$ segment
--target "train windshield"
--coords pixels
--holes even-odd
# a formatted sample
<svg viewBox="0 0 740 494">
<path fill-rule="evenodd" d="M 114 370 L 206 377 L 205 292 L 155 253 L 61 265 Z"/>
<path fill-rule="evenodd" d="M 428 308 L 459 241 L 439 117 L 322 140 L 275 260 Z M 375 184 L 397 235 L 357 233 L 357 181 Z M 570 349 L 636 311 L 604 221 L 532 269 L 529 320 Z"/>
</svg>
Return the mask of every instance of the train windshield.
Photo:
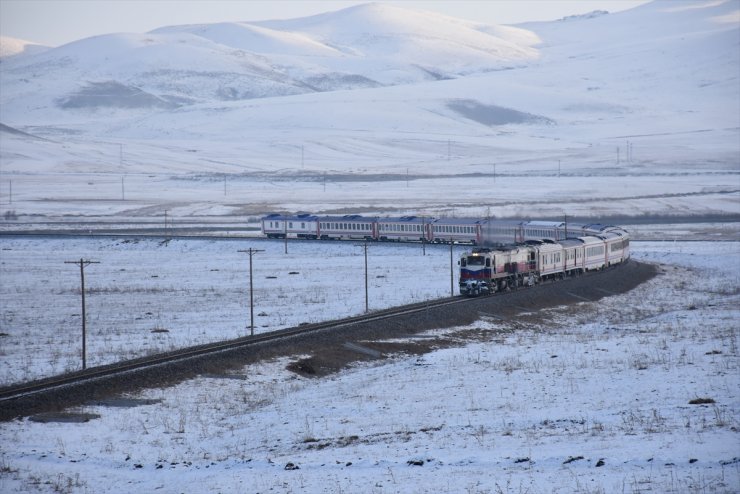
<svg viewBox="0 0 740 494">
<path fill-rule="evenodd" d="M 468 256 L 467 260 L 467 264 L 471 266 L 483 266 L 485 263 L 485 258 L 482 256 Z"/>
</svg>

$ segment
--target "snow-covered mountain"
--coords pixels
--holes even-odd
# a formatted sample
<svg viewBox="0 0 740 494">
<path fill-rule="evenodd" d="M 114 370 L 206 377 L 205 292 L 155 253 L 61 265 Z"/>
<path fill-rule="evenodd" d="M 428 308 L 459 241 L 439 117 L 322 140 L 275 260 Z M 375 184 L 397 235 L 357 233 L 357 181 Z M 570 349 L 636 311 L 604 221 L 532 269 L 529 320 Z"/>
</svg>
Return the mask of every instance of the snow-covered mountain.
<svg viewBox="0 0 740 494">
<path fill-rule="evenodd" d="M 0 68 L 0 122 L 19 131 L 48 139 L 43 142 L 0 129 L 0 171 L 7 173 L 48 170 L 123 173 L 300 174 L 336 173 L 438 175 L 490 172 L 493 161 L 524 174 L 557 162 L 581 170 L 630 162 L 628 173 L 640 174 L 664 165 L 660 173 L 687 172 L 709 166 L 736 171 L 740 156 L 740 9 L 736 0 L 701 0 L 682 2 L 658 0 L 617 14 L 600 12 L 553 21 L 510 26 L 485 25 L 432 13 L 379 4 L 368 4 L 310 17 L 280 21 L 242 22 L 163 27 L 146 34 L 112 34 L 80 40 L 39 54 L 18 55 L 2 61 Z"/>
<path fill-rule="evenodd" d="M 19 55 L 26 55 L 40 53 L 49 49 L 49 47 L 29 41 L 0 35 L 0 61 L 7 58 Z"/>
<path fill-rule="evenodd" d="M 536 58 L 539 52 L 530 46 L 539 40 L 532 33 L 519 29 L 480 25 L 426 12 L 418 12 L 377 4 L 368 4 L 318 16 L 284 22 L 230 23 L 165 27 L 145 34 L 111 34 L 84 39 L 40 54 L 10 61 L 3 69 L 4 104 L 7 112 L 20 111 L 25 113 L 28 94 L 33 94 L 35 102 L 66 109 L 124 108 L 169 109 L 195 104 L 309 93 L 331 90 L 375 87 L 458 77 L 462 75 L 522 65 Z"/>
</svg>

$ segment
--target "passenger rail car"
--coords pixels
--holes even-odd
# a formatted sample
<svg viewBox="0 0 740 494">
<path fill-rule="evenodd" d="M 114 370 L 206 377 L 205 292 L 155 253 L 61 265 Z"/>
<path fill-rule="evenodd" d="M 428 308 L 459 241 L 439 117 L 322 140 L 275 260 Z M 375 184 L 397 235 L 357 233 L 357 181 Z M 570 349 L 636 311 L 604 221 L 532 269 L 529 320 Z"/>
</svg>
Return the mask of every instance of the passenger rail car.
<svg viewBox="0 0 740 494">
<path fill-rule="evenodd" d="M 319 224 L 319 228 L 318 237 L 325 240 L 333 239 L 340 240 L 374 240 L 378 238 L 378 219 L 373 217 L 365 217 L 357 215 L 347 215 L 342 217 L 323 216 L 318 218 Z"/>
<path fill-rule="evenodd" d="M 315 239 L 319 238 L 318 221 L 318 217 L 310 214 L 300 214 L 292 216 L 286 215 L 272 214 L 262 218 L 261 223 L 262 233 L 268 238 L 300 238 Z"/>
<path fill-rule="evenodd" d="M 401 241 L 405 242 L 414 241 L 428 241 L 428 237 L 427 232 L 430 219 L 422 217 L 410 216 L 401 217 L 379 218 L 377 222 L 378 232 L 376 239 L 383 241 Z"/>
<path fill-rule="evenodd" d="M 481 245 L 483 236 L 483 226 L 485 220 L 470 218 L 444 218 L 442 219 L 435 219 L 430 222 L 427 234 L 427 241 L 438 243 L 470 243 L 474 245 Z"/>
</svg>

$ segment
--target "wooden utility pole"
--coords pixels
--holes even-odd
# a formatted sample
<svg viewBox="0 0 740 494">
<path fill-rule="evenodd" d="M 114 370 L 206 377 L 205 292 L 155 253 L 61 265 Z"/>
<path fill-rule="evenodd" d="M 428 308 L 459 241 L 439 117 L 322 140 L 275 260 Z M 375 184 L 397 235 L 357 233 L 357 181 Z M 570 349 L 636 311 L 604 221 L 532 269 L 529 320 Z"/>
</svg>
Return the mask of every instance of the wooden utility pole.
<svg viewBox="0 0 740 494">
<path fill-rule="evenodd" d="M 426 223 L 425 218 L 426 217 L 422 216 L 422 239 L 421 244 L 422 242 L 422 248 L 423 256 L 427 255 L 426 254 L 425 246 L 427 237 L 426 233 Z"/>
<path fill-rule="evenodd" d="M 288 252 L 288 227 L 287 216 L 285 216 L 284 219 L 284 252 L 287 256 Z"/>
<path fill-rule="evenodd" d="M 365 282 L 365 312 L 368 313 L 369 311 L 368 283 L 368 245 L 367 241 L 362 244 L 356 244 L 355 247 L 364 247 L 364 260 Z"/>
<path fill-rule="evenodd" d="M 86 370 L 86 314 L 85 291 L 84 271 L 84 267 L 90 264 L 96 264 L 100 262 L 96 261 L 84 260 L 82 258 L 78 261 L 64 261 L 68 264 L 77 264 L 80 266 L 81 286 L 82 326 L 82 369 Z"/>
<path fill-rule="evenodd" d="M 254 313 L 253 290 L 253 264 L 252 259 L 253 255 L 259 252 L 264 252 L 264 250 L 260 250 L 250 248 L 246 250 L 238 250 L 237 252 L 243 253 L 247 253 L 249 256 L 249 275 L 250 297 L 250 335 L 254 337 Z"/>
<path fill-rule="evenodd" d="M 453 297 L 454 295 L 454 279 L 453 258 L 453 244 L 454 243 L 450 242 L 450 296 Z"/>
</svg>

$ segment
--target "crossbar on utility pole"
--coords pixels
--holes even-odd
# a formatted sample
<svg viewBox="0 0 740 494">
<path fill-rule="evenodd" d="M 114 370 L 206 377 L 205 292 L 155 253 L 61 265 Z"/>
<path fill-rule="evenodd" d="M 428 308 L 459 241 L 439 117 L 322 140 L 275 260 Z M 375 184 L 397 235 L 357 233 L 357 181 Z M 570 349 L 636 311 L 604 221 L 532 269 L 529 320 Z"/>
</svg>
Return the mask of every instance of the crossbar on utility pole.
<svg viewBox="0 0 740 494">
<path fill-rule="evenodd" d="M 249 280 L 250 286 L 250 335 L 254 337 L 254 316 L 253 287 L 253 266 L 252 259 L 253 255 L 259 252 L 264 252 L 264 250 L 260 250 L 250 248 L 246 250 L 238 250 L 237 252 L 243 253 L 247 253 L 249 256 L 249 270 L 250 276 Z"/>
<path fill-rule="evenodd" d="M 100 263 L 97 261 L 85 260 L 81 258 L 79 261 L 65 261 L 66 264 L 77 264 L 80 266 L 81 286 L 82 328 L 82 369 L 86 370 L 86 315 L 85 292 L 84 271 L 84 267 L 90 264 L 95 264 Z"/>
<path fill-rule="evenodd" d="M 365 312 L 368 313 L 369 311 L 368 285 L 368 256 L 367 258 L 368 246 L 367 241 L 362 244 L 355 244 L 356 247 L 364 247 L 364 259 L 365 281 Z"/>
</svg>

